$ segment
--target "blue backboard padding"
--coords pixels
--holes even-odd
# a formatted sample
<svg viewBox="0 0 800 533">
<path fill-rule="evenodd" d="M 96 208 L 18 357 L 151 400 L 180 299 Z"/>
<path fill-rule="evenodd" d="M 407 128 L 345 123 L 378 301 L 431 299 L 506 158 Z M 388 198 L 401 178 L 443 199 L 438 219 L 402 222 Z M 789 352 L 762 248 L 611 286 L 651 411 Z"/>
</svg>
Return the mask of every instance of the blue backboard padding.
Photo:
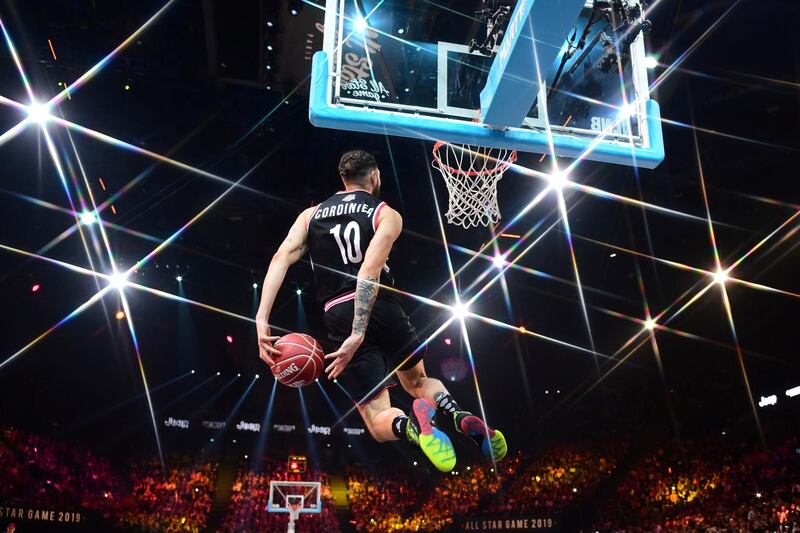
<svg viewBox="0 0 800 533">
<path fill-rule="evenodd" d="M 575 24 L 585 4 L 585 0 L 519 0 L 509 21 L 505 35 L 488 74 L 486 85 L 481 94 L 482 122 L 496 126 L 519 127 L 539 94 L 539 79 L 545 82 L 550 67 L 557 59 L 566 41 L 566 37 Z"/>
<path fill-rule="evenodd" d="M 489 128 L 479 123 L 442 119 L 430 116 L 401 113 L 371 108 L 355 108 L 329 104 L 331 87 L 328 69 L 328 57 L 326 52 L 320 51 L 314 55 L 312 65 L 312 80 L 310 92 L 309 117 L 312 124 L 318 127 L 385 135 L 390 135 L 434 141 L 441 140 L 454 143 L 514 149 L 524 152 L 550 153 L 546 132 L 526 129 L 501 130 Z M 583 158 L 590 160 L 646 168 L 655 168 L 664 160 L 664 150 L 660 119 L 660 109 L 656 101 L 648 100 L 645 107 L 647 115 L 647 126 L 650 136 L 650 148 L 639 148 L 623 144 L 599 143 Z M 590 138 L 553 134 L 553 143 L 556 157 L 579 158 L 593 142 Z"/>
</svg>

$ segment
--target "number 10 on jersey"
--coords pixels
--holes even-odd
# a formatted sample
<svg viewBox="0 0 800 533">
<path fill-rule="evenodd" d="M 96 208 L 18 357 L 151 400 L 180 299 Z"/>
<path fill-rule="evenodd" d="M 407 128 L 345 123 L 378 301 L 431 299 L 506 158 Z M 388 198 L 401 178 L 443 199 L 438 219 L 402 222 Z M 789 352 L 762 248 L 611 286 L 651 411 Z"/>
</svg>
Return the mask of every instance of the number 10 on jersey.
<svg viewBox="0 0 800 533">
<path fill-rule="evenodd" d="M 361 250 L 360 233 L 360 229 L 359 224 L 355 221 L 351 221 L 345 226 L 343 236 L 341 233 L 341 224 L 338 224 L 331 229 L 329 233 L 332 234 L 340 250 L 341 256 L 344 264 L 352 263 L 360 263 L 364 257 Z"/>
</svg>

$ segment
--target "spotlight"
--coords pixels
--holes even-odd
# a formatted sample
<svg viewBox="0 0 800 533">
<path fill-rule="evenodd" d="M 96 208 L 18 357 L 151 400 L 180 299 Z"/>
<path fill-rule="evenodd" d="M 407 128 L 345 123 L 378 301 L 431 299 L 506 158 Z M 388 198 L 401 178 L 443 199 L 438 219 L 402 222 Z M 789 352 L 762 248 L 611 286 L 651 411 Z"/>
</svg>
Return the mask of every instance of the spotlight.
<svg viewBox="0 0 800 533">
<path fill-rule="evenodd" d="M 115 316 L 117 320 L 121 320 L 124 319 L 125 315 L 124 311 L 120 310 L 115 315 Z"/>
<path fill-rule="evenodd" d="M 759 492 L 758 491 L 755 495 L 757 499 L 758 498 L 760 499 L 762 496 L 763 495 Z"/>
<path fill-rule="evenodd" d="M 218 371 L 216 374 L 218 376 L 222 375 L 220 374 L 222 373 Z"/>
<path fill-rule="evenodd" d="M 266 47 L 268 51 L 272 51 L 273 50 L 273 46 L 271 45 L 267 45 L 267 47 Z"/>
<path fill-rule="evenodd" d="M 246 459 L 248 459 L 248 454 L 245 454 L 244 457 Z"/>
<path fill-rule="evenodd" d="M 292 16 L 296 16 L 298 13 L 299 12 L 295 9 L 291 9 L 290 13 L 291 13 Z"/>
<path fill-rule="evenodd" d="M 116 273 L 108 277 L 110 286 L 118 290 L 122 290 L 127 284 L 127 275 L 124 273 Z"/>
<path fill-rule="evenodd" d="M 415 466 L 417 466 L 418 462 L 417 464 L 417 461 L 414 461 L 413 464 Z"/>
<path fill-rule="evenodd" d="M 31 292 L 33 292 L 34 293 L 39 291 L 40 289 L 40 285 L 38 284 L 34 284 L 31 288 Z"/>
<path fill-rule="evenodd" d="M 49 120 L 50 116 L 49 110 L 48 106 L 41 104 L 37 102 L 34 102 L 29 105 L 27 109 L 29 118 L 34 122 L 38 124 L 43 124 Z"/>
<path fill-rule="evenodd" d="M 97 217 L 94 211 L 85 211 L 80 214 L 79 218 L 81 223 L 85 225 L 89 225 L 93 224 L 97 221 Z"/>
<path fill-rule="evenodd" d="M 297 290 L 295 291 L 297 295 L 302 295 L 302 289 L 298 288 L 299 289 L 295 289 Z"/>
<path fill-rule="evenodd" d="M 492 260 L 494 265 L 497 269 L 501 270 L 506 266 L 507 262 L 504 254 L 499 254 L 499 253 L 494 256 L 493 260 Z"/>
<path fill-rule="evenodd" d="M 195 374 L 195 370 L 193 368 L 191 371 L 191 374 Z"/>
<path fill-rule="evenodd" d="M 274 25 L 272 21 L 267 21 L 266 25 L 269 27 L 273 27 Z"/>
<path fill-rule="evenodd" d="M 258 284 L 254 282 L 252 285 L 253 290 L 254 289 L 257 289 L 258 288 Z"/>
<path fill-rule="evenodd" d="M 449 338 L 445 338 L 444 341 L 445 345 L 449 346 L 452 345 L 452 340 Z"/>
<path fill-rule="evenodd" d="M 241 373 L 237 373 L 237 377 L 241 377 Z"/>
<path fill-rule="evenodd" d="M 132 88 L 131 87 L 129 84 L 125 84 L 124 86 L 124 90 L 127 91 L 128 91 Z"/>
<path fill-rule="evenodd" d="M 454 318 L 461 320 L 465 319 L 469 314 L 469 309 L 467 305 L 461 302 L 459 302 L 452 307 L 452 313 Z"/>
<path fill-rule="evenodd" d="M 230 335 L 225 336 L 227 343 L 232 344 L 233 344 L 234 340 L 232 336 Z"/>
<path fill-rule="evenodd" d="M 214 442 L 214 438 L 210 438 L 210 442 Z"/>
<path fill-rule="evenodd" d="M 368 22 L 363 16 L 359 15 L 354 22 L 354 27 L 357 32 L 362 33 L 368 28 Z"/>
<path fill-rule="evenodd" d="M 548 179 L 550 185 L 555 191 L 561 192 L 568 182 L 568 176 L 566 172 L 559 170 L 549 176 Z"/>
<path fill-rule="evenodd" d="M 613 258 L 617 257 L 617 254 L 616 253 L 612 253 L 608 256 L 611 258 Z"/>
<path fill-rule="evenodd" d="M 729 279 L 728 272 L 724 270 L 720 267 L 713 275 L 714 281 L 720 285 L 724 285 Z"/>
<path fill-rule="evenodd" d="M 644 63 L 646 68 L 649 69 L 654 69 L 658 67 L 658 60 L 653 56 L 647 56 L 645 59 Z"/>
<path fill-rule="evenodd" d="M 519 329 L 520 333 L 525 334 L 527 333 L 527 329 L 523 326 L 521 326 L 517 329 Z"/>
<path fill-rule="evenodd" d="M 338 383 L 337 379 L 334 379 L 333 381 L 334 383 Z"/>
<path fill-rule="evenodd" d="M 652 318 L 648 318 L 644 323 L 644 326 L 646 330 L 652 331 L 654 330 L 657 324 L 656 323 Z"/>
<path fill-rule="evenodd" d="M 397 33 L 401 35 L 405 33 L 405 32 L 404 28 L 399 28 L 397 31 Z"/>
<path fill-rule="evenodd" d="M 636 112 L 636 102 L 632 102 L 627 104 L 620 107 L 619 110 L 618 118 L 623 119 L 627 119 L 633 116 Z"/>
<path fill-rule="evenodd" d="M 182 282 L 183 279 L 182 276 L 178 275 L 175 279 L 177 280 L 175 281 Z"/>
<path fill-rule="evenodd" d="M 260 377 L 259 373 L 258 375 L 257 373 L 255 376 L 256 379 L 259 379 Z"/>
</svg>

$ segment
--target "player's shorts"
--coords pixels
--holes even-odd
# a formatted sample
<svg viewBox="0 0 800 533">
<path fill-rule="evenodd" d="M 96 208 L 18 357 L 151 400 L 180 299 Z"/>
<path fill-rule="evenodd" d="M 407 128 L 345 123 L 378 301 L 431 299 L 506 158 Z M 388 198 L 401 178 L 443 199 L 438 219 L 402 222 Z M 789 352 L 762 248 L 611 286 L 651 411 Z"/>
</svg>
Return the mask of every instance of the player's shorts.
<svg viewBox="0 0 800 533">
<path fill-rule="evenodd" d="M 337 381 L 350 395 L 353 401 L 360 406 L 366 405 L 384 390 L 397 384 L 394 374 L 395 369 L 408 370 L 414 367 L 425 355 L 425 348 L 420 348 L 421 342 L 397 295 L 380 293 L 371 313 L 364 341 Z M 335 350 L 351 335 L 354 312 L 354 299 L 346 296 L 331 299 L 325 306 L 324 322 L 329 334 L 330 341 L 335 345 Z M 419 351 L 409 358 L 414 350 Z M 326 366 L 332 361 L 326 360 Z"/>
</svg>

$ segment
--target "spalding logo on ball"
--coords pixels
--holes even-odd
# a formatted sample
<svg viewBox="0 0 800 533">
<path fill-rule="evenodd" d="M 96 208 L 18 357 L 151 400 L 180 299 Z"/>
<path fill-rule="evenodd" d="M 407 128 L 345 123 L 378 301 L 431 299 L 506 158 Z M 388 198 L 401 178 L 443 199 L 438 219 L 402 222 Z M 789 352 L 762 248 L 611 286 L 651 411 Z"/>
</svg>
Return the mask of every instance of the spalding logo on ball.
<svg viewBox="0 0 800 533">
<path fill-rule="evenodd" d="M 319 342 L 307 334 L 291 333 L 280 338 L 274 343 L 274 347 L 280 352 L 280 356 L 274 358 L 275 362 L 271 370 L 276 379 L 283 384 L 292 387 L 304 387 L 314 382 L 322 372 L 324 364 L 323 350 Z"/>
</svg>

